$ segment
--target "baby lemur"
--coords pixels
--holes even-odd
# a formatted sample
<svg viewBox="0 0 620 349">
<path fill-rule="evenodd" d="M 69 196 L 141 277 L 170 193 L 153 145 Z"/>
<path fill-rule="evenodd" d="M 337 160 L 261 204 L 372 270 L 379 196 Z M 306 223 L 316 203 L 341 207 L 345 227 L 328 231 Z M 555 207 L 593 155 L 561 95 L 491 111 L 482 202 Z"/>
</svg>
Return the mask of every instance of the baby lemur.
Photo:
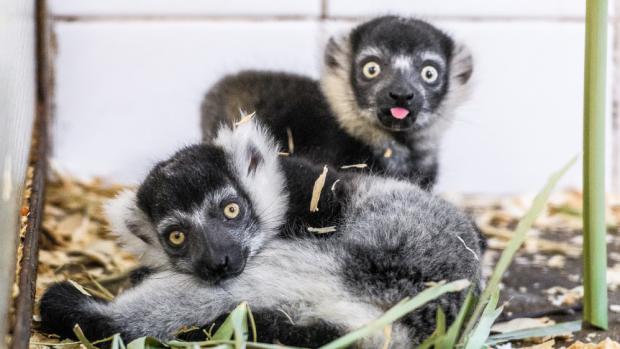
<svg viewBox="0 0 620 349">
<path fill-rule="evenodd" d="M 325 215 L 319 223 L 332 224 L 336 231 L 323 238 L 314 238 L 302 224 L 290 223 L 283 228 L 287 215 L 298 209 L 287 204 L 301 190 L 307 196 L 303 210 L 309 210 L 312 188 L 318 173 L 311 165 L 298 159 L 278 156 L 276 143 L 258 126 L 251 121 L 232 130 L 226 128 L 219 132 L 213 142 L 189 147 L 154 167 L 136 192 L 128 191 L 112 201 L 106 210 L 114 231 L 150 266 L 158 270 L 110 302 L 86 296 L 68 283 L 55 284 L 46 291 L 40 304 L 43 329 L 65 336 L 72 336 L 72 328 L 77 322 L 89 338 L 96 339 L 120 332 L 125 341 L 147 335 L 169 340 L 182 326 L 203 325 L 216 320 L 245 300 L 252 307 L 258 326 L 259 341 L 316 347 L 375 319 L 404 298 L 417 295 L 430 281 L 469 279 L 476 286 L 480 277 L 479 238 L 469 219 L 455 207 L 406 181 L 359 174 L 341 175 L 332 170 L 321 192 L 318 215 Z M 440 305 L 452 320 L 464 298 L 464 292 L 445 295 L 403 318 L 393 326 L 390 348 L 410 348 L 433 332 L 436 309 Z M 368 336 L 355 345 L 361 348 L 378 348 L 384 343 L 383 333 Z M 288 230 L 301 230 L 292 234 Z"/>
<path fill-rule="evenodd" d="M 247 112 L 256 111 L 259 118 L 267 125 L 283 148 L 297 155 L 307 157 L 318 163 L 327 163 L 337 166 L 365 163 L 373 173 L 411 180 L 430 190 L 436 180 L 438 169 L 438 152 L 442 134 L 451 119 L 454 109 L 464 100 L 473 69 L 471 56 L 466 48 L 432 25 L 418 19 L 386 16 L 371 20 L 356 27 L 345 36 L 330 39 L 324 54 L 324 69 L 320 82 L 307 77 L 281 72 L 247 71 L 225 77 L 214 85 L 207 94 L 202 105 L 202 127 L 204 140 L 211 140 L 221 124 L 230 125 L 239 118 L 240 109 Z"/>
</svg>

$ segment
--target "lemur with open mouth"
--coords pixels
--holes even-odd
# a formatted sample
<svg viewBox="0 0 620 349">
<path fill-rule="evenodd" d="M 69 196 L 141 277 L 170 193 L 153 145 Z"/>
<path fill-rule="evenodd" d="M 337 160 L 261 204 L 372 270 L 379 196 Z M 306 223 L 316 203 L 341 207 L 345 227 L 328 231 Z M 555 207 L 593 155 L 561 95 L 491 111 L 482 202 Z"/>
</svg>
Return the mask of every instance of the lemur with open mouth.
<svg viewBox="0 0 620 349">
<path fill-rule="evenodd" d="M 333 222 L 336 231 L 326 238 L 314 238 L 304 233 L 280 237 L 288 213 L 296 208 L 286 207 L 295 190 L 313 191 L 303 181 L 313 183 L 316 176 L 297 159 L 278 156 L 276 144 L 258 125 L 248 123 L 218 133 L 213 142 L 187 147 L 153 169 L 136 192 L 127 191 L 109 204 L 106 211 L 113 229 L 155 272 L 110 302 L 87 296 L 68 283 L 55 284 L 46 291 L 40 303 L 43 329 L 71 338 L 74 325 L 79 324 L 88 338 L 99 339 L 119 332 L 126 341 L 146 335 L 168 340 L 183 326 L 202 325 L 217 321 L 244 300 L 252 307 L 260 341 L 310 347 L 316 347 L 374 320 L 395 304 L 422 291 L 428 282 L 467 279 L 477 286 L 480 277 L 479 236 L 469 219 L 452 205 L 407 181 L 359 174 L 339 175 L 327 179 L 319 200 L 321 205 L 335 205 L 339 208 L 331 212 L 327 206 L 318 206 Z M 390 348 L 409 348 L 423 340 L 434 330 L 436 309 L 440 306 L 452 320 L 464 299 L 464 291 L 445 295 L 408 315 L 393 325 Z M 380 348 L 385 340 L 382 334 L 373 334 L 356 344 L 360 348 Z"/>
<path fill-rule="evenodd" d="M 373 173 L 411 180 L 430 190 L 434 184 L 438 173 L 438 153 L 442 134 L 450 122 L 455 108 L 465 99 L 473 69 L 472 57 L 466 48 L 429 23 L 417 19 L 385 16 L 361 24 L 342 37 L 330 39 L 324 55 L 324 69 L 320 81 L 294 74 L 258 71 L 247 71 L 225 77 L 214 85 L 207 94 L 202 105 L 202 127 L 204 140 L 212 139 L 221 124 L 230 125 L 239 118 L 240 109 L 247 112 L 255 111 L 260 119 L 267 125 L 283 147 L 296 155 L 301 155 L 319 163 L 327 163 L 337 166 L 365 163 Z"/>
</svg>

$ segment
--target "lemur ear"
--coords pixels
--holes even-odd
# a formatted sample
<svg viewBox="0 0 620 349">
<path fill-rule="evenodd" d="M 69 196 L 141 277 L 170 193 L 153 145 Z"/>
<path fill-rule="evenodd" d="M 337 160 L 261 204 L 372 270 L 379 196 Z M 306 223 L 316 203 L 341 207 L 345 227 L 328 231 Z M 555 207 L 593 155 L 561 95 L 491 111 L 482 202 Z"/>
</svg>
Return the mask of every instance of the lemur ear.
<svg viewBox="0 0 620 349">
<path fill-rule="evenodd" d="M 124 190 L 118 194 L 115 198 L 108 201 L 104 207 L 104 213 L 110 224 L 112 233 L 118 236 L 123 245 L 131 252 L 139 256 L 145 255 L 159 243 L 157 239 L 157 234 L 155 229 L 147 216 L 137 205 L 136 190 Z"/>
<path fill-rule="evenodd" d="M 278 156 L 278 147 L 274 139 L 265 128 L 255 121 L 256 118 L 232 128 L 225 126 L 219 130 L 213 144 L 222 148 L 228 155 L 235 174 L 250 197 L 257 212 L 263 212 L 274 217 L 281 217 L 285 211 L 287 198 L 285 190 L 286 183 L 284 175 L 280 167 Z M 270 219 L 265 219 L 273 222 L 274 226 L 280 223 Z"/>
<path fill-rule="evenodd" d="M 259 172 L 262 174 L 263 170 L 270 171 L 277 171 L 277 167 L 278 147 L 268 131 L 256 121 L 251 120 L 232 128 L 224 126 L 219 130 L 213 143 L 223 148 L 232 158 L 236 174 L 244 178 L 256 177 Z"/>
<path fill-rule="evenodd" d="M 328 69 L 346 69 L 347 65 L 347 58 L 349 54 L 349 41 L 348 34 L 342 34 L 344 35 L 330 37 L 325 49 L 324 58 L 324 63 Z"/>
<path fill-rule="evenodd" d="M 468 48 L 464 45 L 460 43 L 455 43 L 452 53 L 451 62 L 451 80 L 462 85 L 468 84 L 473 72 L 473 58 Z"/>
</svg>

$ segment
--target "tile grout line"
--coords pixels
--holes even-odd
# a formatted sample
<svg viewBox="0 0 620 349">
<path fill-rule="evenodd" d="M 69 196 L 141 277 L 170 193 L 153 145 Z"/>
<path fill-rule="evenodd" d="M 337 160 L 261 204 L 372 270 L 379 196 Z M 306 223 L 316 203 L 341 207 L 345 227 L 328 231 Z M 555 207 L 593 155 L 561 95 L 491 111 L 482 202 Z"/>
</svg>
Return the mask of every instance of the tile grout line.
<svg viewBox="0 0 620 349">
<path fill-rule="evenodd" d="M 321 0 L 321 6 L 320 13 L 316 15 L 195 15 L 191 14 L 157 15 L 139 14 L 133 15 L 94 15 L 90 14 L 72 15 L 55 14 L 49 17 L 56 22 L 77 22 L 140 21 L 243 21 L 256 22 L 279 21 L 334 21 L 357 22 L 373 16 L 357 16 L 353 15 L 349 16 L 329 15 L 328 10 L 327 0 Z M 584 17 L 576 16 L 525 16 L 521 15 L 511 16 L 437 15 L 420 15 L 420 17 L 430 20 L 437 21 L 490 22 L 505 22 L 528 21 L 535 22 L 584 23 Z M 616 16 L 609 16 L 609 21 L 614 22 L 620 21 L 620 17 Z"/>
</svg>

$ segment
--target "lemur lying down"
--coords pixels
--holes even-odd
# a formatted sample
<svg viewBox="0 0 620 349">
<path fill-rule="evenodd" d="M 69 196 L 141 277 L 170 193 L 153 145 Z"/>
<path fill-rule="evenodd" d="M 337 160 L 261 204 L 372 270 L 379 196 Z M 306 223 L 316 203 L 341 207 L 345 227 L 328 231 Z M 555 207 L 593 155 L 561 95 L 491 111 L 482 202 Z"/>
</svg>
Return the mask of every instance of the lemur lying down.
<svg viewBox="0 0 620 349">
<path fill-rule="evenodd" d="M 319 239 L 305 232 L 280 236 L 287 214 L 295 207 L 287 207 L 287 196 L 296 196 L 295 190 L 313 190 L 303 185 L 317 178 L 310 171 L 288 171 L 290 167 L 302 168 L 305 163 L 290 165 L 300 160 L 278 157 L 275 144 L 258 125 L 249 122 L 233 130 L 223 129 L 212 143 L 192 146 L 180 151 L 170 159 L 159 164 L 151 171 L 136 193 L 126 192 L 112 202 L 106 210 L 114 231 L 143 258 L 143 263 L 157 270 L 110 302 L 86 296 L 68 283 L 55 284 L 46 291 L 40 303 L 43 329 L 71 338 L 73 326 L 78 323 L 90 339 L 98 339 L 120 332 L 125 341 L 147 335 L 169 340 L 182 326 L 203 325 L 213 322 L 245 300 L 251 306 L 258 324 L 259 340 L 300 346 L 315 347 L 371 321 L 406 297 L 415 296 L 431 281 L 468 279 L 476 286 L 480 277 L 479 236 L 468 218 L 455 207 L 408 182 L 366 175 L 347 175 L 329 179 L 322 191 L 320 201 L 327 199 L 340 208 L 325 215 L 337 231 Z M 446 295 L 407 316 L 393 326 L 391 348 L 409 348 L 429 335 L 434 328 L 436 308 L 440 305 L 451 320 L 465 297 L 462 292 Z M 377 348 L 384 342 L 383 334 L 377 334 L 356 344 L 362 348 Z M 303 229 L 303 224 L 291 223 L 287 229 Z M 319 206 L 319 212 L 330 212 L 326 206 Z"/>
<path fill-rule="evenodd" d="M 324 54 L 324 68 L 320 81 L 298 75 L 280 72 L 248 71 L 224 77 L 209 90 L 202 104 L 202 119 L 203 139 L 208 141 L 213 138 L 221 124 L 230 125 L 239 118 L 240 110 L 257 112 L 257 116 L 266 124 L 282 146 L 290 152 L 310 158 L 317 163 L 328 163 L 335 166 L 366 163 L 373 173 L 412 180 L 429 189 L 435 184 L 438 171 L 438 154 L 442 133 L 450 123 L 455 108 L 460 105 L 466 96 L 473 68 L 471 56 L 466 48 L 432 25 L 417 19 L 387 16 L 374 19 L 358 26 L 344 36 L 330 39 Z"/>
</svg>

